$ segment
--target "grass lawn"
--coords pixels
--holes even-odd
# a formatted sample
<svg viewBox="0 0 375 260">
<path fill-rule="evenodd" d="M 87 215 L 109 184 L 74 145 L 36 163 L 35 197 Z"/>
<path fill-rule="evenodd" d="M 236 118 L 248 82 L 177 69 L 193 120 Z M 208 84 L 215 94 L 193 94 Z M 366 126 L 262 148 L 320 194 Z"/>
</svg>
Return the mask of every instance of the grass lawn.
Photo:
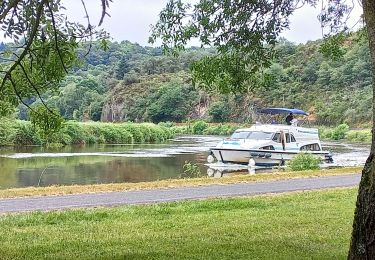
<svg viewBox="0 0 375 260">
<path fill-rule="evenodd" d="M 320 191 L 304 192 L 246 198 L 234 198 L 122 207 L 21 214 L 0 216 L 0 259 L 212 259 L 345 259 L 349 245 L 357 189 L 351 188 Z"/>
</svg>

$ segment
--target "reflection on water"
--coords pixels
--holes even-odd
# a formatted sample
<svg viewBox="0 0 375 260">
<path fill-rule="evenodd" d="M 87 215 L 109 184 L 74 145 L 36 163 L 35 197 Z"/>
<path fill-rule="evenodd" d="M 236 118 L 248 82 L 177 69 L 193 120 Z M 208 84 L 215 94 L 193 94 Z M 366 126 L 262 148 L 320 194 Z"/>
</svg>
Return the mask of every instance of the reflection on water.
<svg viewBox="0 0 375 260">
<path fill-rule="evenodd" d="M 209 147 L 213 146 L 221 139 L 216 137 L 198 137 L 181 137 L 164 144 L 118 145 L 74 146 L 64 147 L 60 149 L 48 149 L 41 147 L 35 147 L 4 148 L 0 149 L 0 188 L 36 186 L 65 185 L 128 182 L 138 182 L 177 178 L 181 175 L 183 166 L 186 161 L 197 163 L 202 173 L 206 171 L 204 165 Z"/>
<path fill-rule="evenodd" d="M 164 144 L 122 145 L 71 146 L 58 149 L 47 149 L 40 147 L 0 148 L 0 188 L 36 186 L 63 185 L 132 182 L 138 182 L 177 178 L 181 175 L 185 161 L 189 161 L 198 165 L 202 173 L 206 173 L 212 177 L 221 177 L 225 175 L 252 174 L 265 171 L 262 169 L 249 169 L 245 166 L 239 166 L 220 168 L 220 164 L 210 168 L 205 165 L 209 148 L 214 146 L 221 138 L 216 137 L 184 136 Z M 346 144 L 332 143 L 324 143 L 325 149 L 333 153 L 334 163 L 329 166 L 351 166 L 364 164 L 370 149 L 368 145 Z"/>
</svg>

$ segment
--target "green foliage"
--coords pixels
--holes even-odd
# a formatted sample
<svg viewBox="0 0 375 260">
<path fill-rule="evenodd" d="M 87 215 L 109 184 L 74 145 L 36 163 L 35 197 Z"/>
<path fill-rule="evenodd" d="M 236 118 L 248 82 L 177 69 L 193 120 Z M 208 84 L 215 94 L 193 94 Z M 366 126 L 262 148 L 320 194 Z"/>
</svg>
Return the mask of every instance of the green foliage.
<svg viewBox="0 0 375 260">
<path fill-rule="evenodd" d="M 220 101 L 222 102 L 217 102 L 211 105 L 208 112 L 213 122 L 225 122 L 229 121 L 230 115 L 230 109 L 227 103 Z"/>
<path fill-rule="evenodd" d="M 41 99 L 41 95 L 49 91 L 56 91 L 60 83 L 71 68 L 78 64 L 79 57 L 77 52 L 78 42 L 96 38 L 100 41 L 107 39 L 108 35 L 103 31 L 98 31 L 96 27 L 83 25 L 78 22 L 70 22 L 67 18 L 61 11 L 65 9 L 61 1 L 43 1 L 25 0 L 23 1 L 2 1 L 0 13 L 0 26 L 5 37 L 12 42 L 3 46 L 4 50 L 0 52 L 0 60 L 4 62 L 0 66 L 0 87 L 2 94 L 0 97 L 0 104 L 5 105 L 4 109 L 0 109 L 0 113 L 3 113 L 10 104 L 17 106 L 19 102 L 25 103 L 24 100 L 37 97 Z M 102 3 L 103 17 L 108 4 L 108 0 L 104 0 Z M 86 28 L 90 28 L 89 33 Z"/>
<path fill-rule="evenodd" d="M 346 134 L 349 130 L 349 126 L 346 124 L 341 124 L 334 128 L 334 130 L 332 132 L 331 138 L 335 140 L 337 140 L 344 139 Z"/>
<path fill-rule="evenodd" d="M 74 122 L 68 122 L 64 124 L 63 128 L 62 128 L 59 136 L 62 138 L 62 142 L 66 144 L 75 144 L 75 145 L 79 144 L 81 145 L 86 143 L 86 140 L 87 136 L 82 124 L 81 124 Z"/>
<path fill-rule="evenodd" d="M 320 47 L 320 50 L 323 55 L 334 60 L 337 60 L 343 57 L 345 53 L 345 51 L 342 46 L 348 37 L 347 33 L 342 32 L 337 34 L 336 34 L 329 37 L 326 37 Z"/>
<path fill-rule="evenodd" d="M 208 123 L 207 123 L 203 121 L 198 121 L 193 124 L 193 133 L 196 134 L 203 134 L 204 132 L 208 127 L 209 126 Z"/>
<path fill-rule="evenodd" d="M 148 118 L 155 122 L 168 121 L 172 121 L 179 122 L 186 118 L 187 114 L 191 109 L 194 101 L 196 97 L 189 87 L 180 84 L 173 81 L 172 83 L 164 85 L 159 88 L 157 92 L 150 96 L 150 100 L 148 102 L 147 114 Z"/>
<path fill-rule="evenodd" d="M 270 67 L 256 77 L 259 82 L 255 84 L 255 79 L 249 79 L 248 88 L 252 93 L 230 94 L 222 95 L 195 90 L 191 84 L 191 75 L 187 72 L 193 63 L 205 56 L 214 57 L 218 54 L 214 49 L 188 49 L 178 57 L 162 56 L 159 48 L 142 47 L 125 41 L 120 43 L 109 42 L 107 53 L 100 49 L 97 42 L 93 43 L 92 50 L 87 56 L 88 64 L 76 69 L 60 83 L 58 89 L 43 94 L 45 101 L 49 106 L 58 108 L 65 119 L 73 119 L 79 121 L 96 121 L 100 120 L 114 122 L 131 121 L 135 122 L 154 121 L 181 121 L 201 119 L 216 122 L 233 121 L 239 123 L 248 121 L 251 116 L 248 109 L 250 104 L 258 107 L 273 106 L 298 107 L 310 112 L 314 116 L 317 125 L 337 125 L 343 123 L 354 126 L 371 123 L 372 91 L 371 65 L 367 43 L 356 33 L 345 37 L 345 52 L 340 61 L 334 61 L 323 56 L 320 52 L 320 41 L 297 45 L 282 39 L 275 46 L 276 55 L 273 59 Z M 124 73 L 124 78 L 119 80 L 114 79 L 117 66 L 123 58 L 127 57 L 128 72 Z M 19 106 L 19 119 L 27 120 L 26 110 L 25 106 Z M 215 73 L 204 79 L 213 80 L 218 76 L 223 82 L 226 78 Z M 85 45 L 77 49 L 80 55 L 84 55 Z M 35 102 L 36 98 L 27 99 L 27 104 Z M 131 82 L 125 81 L 126 77 L 134 77 Z M 0 102 L 0 108 L 9 109 Z"/>
<path fill-rule="evenodd" d="M 56 109 L 47 108 L 45 105 L 37 105 L 32 108 L 29 113 L 29 117 L 32 125 L 39 133 L 42 139 L 49 143 L 53 137 L 62 127 L 64 121 L 59 114 L 58 110 Z"/>
<path fill-rule="evenodd" d="M 169 128 L 174 127 L 176 124 L 174 122 L 168 121 L 166 122 L 159 122 L 158 125 Z"/>
<path fill-rule="evenodd" d="M 199 178 L 203 176 L 198 165 L 194 163 L 187 161 L 185 161 L 185 163 L 183 166 L 183 172 L 180 176 L 180 178 Z"/>
<path fill-rule="evenodd" d="M 150 42 L 154 42 L 158 39 L 162 39 L 162 46 L 166 51 L 170 51 L 175 54 L 184 48 L 185 44 L 193 38 L 198 38 L 204 46 L 215 46 L 219 54 L 213 57 L 206 57 L 193 65 L 193 81 L 205 89 L 218 91 L 224 93 L 246 91 L 248 87 L 256 85 L 258 77 L 256 75 L 266 67 L 270 65 L 273 54 L 273 47 L 279 34 L 283 29 L 288 28 L 289 21 L 288 17 L 294 10 L 298 1 L 265 2 L 244 2 L 208 1 L 202 0 L 192 5 L 184 1 L 171 1 L 159 15 L 160 19 L 153 28 L 153 32 Z"/>
<path fill-rule="evenodd" d="M 320 158 L 317 157 L 311 154 L 305 153 L 299 153 L 290 160 L 287 164 L 288 168 L 293 171 L 313 170 L 318 169 L 319 169 L 319 165 L 321 161 Z"/>
<path fill-rule="evenodd" d="M 223 135 L 227 136 L 232 134 L 235 130 L 241 128 L 246 127 L 246 125 L 238 124 L 233 125 L 229 124 L 210 124 L 203 121 L 198 121 L 193 124 L 177 126 L 172 127 L 171 130 L 176 134 L 195 134 L 216 135 Z M 196 128 L 196 132 L 194 132 L 194 125 Z"/>
<path fill-rule="evenodd" d="M 31 122 L 27 121 L 18 121 L 16 125 L 16 129 L 15 134 L 13 137 L 13 143 L 17 145 L 17 144 L 22 145 L 39 145 L 43 143 L 42 137 L 40 135 L 38 130 L 33 126 Z"/>
<path fill-rule="evenodd" d="M 0 146 L 9 145 L 11 145 L 13 142 L 13 137 L 15 130 L 15 122 L 7 118 L 1 117 L 0 120 Z"/>
<path fill-rule="evenodd" d="M 173 138 L 175 133 L 172 129 L 150 123 L 146 124 L 141 124 L 125 123 L 121 124 L 101 123 L 80 123 L 72 121 L 65 122 L 59 130 L 51 135 L 47 136 L 48 140 L 37 132 L 31 123 L 27 121 L 18 121 L 3 119 L 0 123 L 0 146 L 5 145 L 36 145 L 52 143 L 62 145 L 80 145 L 100 143 L 120 144 L 165 142 L 169 139 Z"/>
<path fill-rule="evenodd" d="M 356 142 L 365 142 L 369 143 L 372 141 L 372 137 L 371 130 L 351 130 L 353 131 L 348 131 L 345 135 L 345 139 L 349 141 Z"/>
</svg>

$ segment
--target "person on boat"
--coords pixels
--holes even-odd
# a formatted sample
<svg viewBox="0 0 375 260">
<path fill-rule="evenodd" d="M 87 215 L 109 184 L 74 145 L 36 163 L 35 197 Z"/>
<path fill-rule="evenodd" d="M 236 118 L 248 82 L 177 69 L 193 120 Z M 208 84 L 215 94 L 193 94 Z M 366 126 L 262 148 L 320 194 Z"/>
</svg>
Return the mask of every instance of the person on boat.
<svg viewBox="0 0 375 260">
<path fill-rule="evenodd" d="M 294 119 L 293 114 L 294 113 L 290 113 L 286 118 L 285 120 L 287 124 L 288 125 L 292 125 L 292 120 Z"/>
</svg>

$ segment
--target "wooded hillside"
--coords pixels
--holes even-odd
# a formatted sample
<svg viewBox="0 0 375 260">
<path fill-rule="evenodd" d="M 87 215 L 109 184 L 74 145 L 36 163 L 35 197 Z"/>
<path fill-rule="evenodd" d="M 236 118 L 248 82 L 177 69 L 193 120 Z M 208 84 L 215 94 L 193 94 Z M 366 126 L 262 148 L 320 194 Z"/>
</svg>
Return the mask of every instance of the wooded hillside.
<svg viewBox="0 0 375 260">
<path fill-rule="evenodd" d="M 127 41 L 109 43 L 109 50 L 103 51 L 96 42 L 87 57 L 61 84 L 60 93 L 47 93 L 43 96 L 47 104 L 58 108 L 66 119 L 102 121 L 151 121 L 155 122 L 166 121 L 174 121 L 179 122 L 198 118 L 218 122 L 228 121 L 237 122 L 251 121 L 249 107 L 276 107 L 280 106 L 301 108 L 310 112 L 313 119 L 322 124 L 336 124 L 345 122 L 351 125 L 365 124 L 371 122 L 371 101 L 372 103 L 369 51 L 365 40 L 358 40 L 354 36 L 346 42 L 346 52 L 343 59 L 334 61 L 324 57 L 319 51 L 320 42 L 312 42 L 297 45 L 282 39 L 276 48 L 277 54 L 273 64 L 266 72 L 270 83 L 252 93 L 242 94 L 220 95 L 216 93 L 207 93 L 193 87 L 189 74 L 189 69 L 193 62 L 206 55 L 215 55 L 215 49 L 189 48 L 178 57 L 164 56 L 159 48 L 144 47 Z M 18 106 L 18 117 L 24 120 L 27 116 L 26 107 Z M 32 98 L 26 102 L 30 104 L 41 102 Z M 1 48 L 6 48 L 5 44 L 0 44 Z M 78 51 L 82 52 L 87 49 L 83 48 Z"/>
</svg>

